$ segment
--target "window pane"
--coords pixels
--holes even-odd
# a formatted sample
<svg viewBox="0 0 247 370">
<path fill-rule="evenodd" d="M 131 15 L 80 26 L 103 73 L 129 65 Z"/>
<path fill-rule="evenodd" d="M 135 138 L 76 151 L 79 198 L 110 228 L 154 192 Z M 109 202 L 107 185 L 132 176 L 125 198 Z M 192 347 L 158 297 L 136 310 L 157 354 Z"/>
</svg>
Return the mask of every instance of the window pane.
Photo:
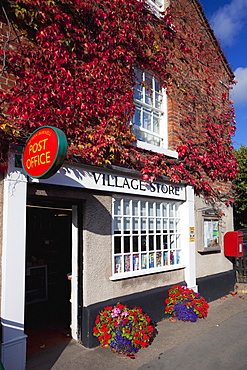
<svg viewBox="0 0 247 370">
<path fill-rule="evenodd" d="M 157 79 L 154 79 L 155 88 L 155 92 L 159 92 L 161 90 L 160 83 Z"/>
<path fill-rule="evenodd" d="M 154 266 L 154 253 L 150 253 L 149 256 L 149 268 L 153 268 Z"/>
<path fill-rule="evenodd" d="M 130 218 L 128 217 L 126 218 L 124 218 L 124 229 L 125 231 L 129 231 L 130 229 Z"/>
<path fill-rule="evenodd" d="M 160 212 L 161 204 L 160 203 L 156 203 L 156 216 L 159 217 L 160 217 L 161 213 L 160 215 L 161 210 Z"/>
<path fill-rule="evenodd" d="M 130 213 L 130 201 L 128 200 L 124 200 L 124 215 L 129 215 Z"/>
<path fill-rule="evenodd" d="M 134 254 L 133 257 L 133 269 L 134 271 L 139 270 L 139 254 Z"/>
<path fill-rule="evenodd" d="M 120 236 L 116 236 L 115 238 L 114 236 L 114 253 L 116 254 L 121 253 L 121 238 Z"/>
<path fill-rule="evenodd" d="M 157 235 L 156 238 L 156 248 L 157 250 L 161 250 L 161 235 Z"/>
<path fill-rule="evenodd" d="M 163 217 L 167 217 L 168 213 L 167 211 L 168 207 L 168 204 L 167 203 L 163 203 L 163 207 L 162 208 L 163 212 L 162 215 Z"/>
<path fill-rule="evenodd" d="M 146 251 L 146 236 L 142 236 L 141 241 L 141 249 L 142 251 Z"/>
<path fill-rule="evenodd" d="M 175 204 L 174 203 L 170 203 L 170 207 L 168 208 L 170 208 L 170 212 L 169 216 L 172 217 L 176 216 L 175 215 Z"/>
<path fill-rule="evenodd" d="M 164 252 L 164 265 L 169 265 L 169 252 Z"/>
<path fill-rule="evenodd" d="M 164 235 L 163 238 L 163 248 L 166 249 L 168 248 L 167 237 L 167 235 Z"/>
<path fill-rule="evenodd" d="M 133 239 L 133 252 L 138 252 L 138 238 L 139 240 L 138 236 L 134 236 Z"/>
<path fill-rule="evenodd" d="M 122 268 L 121 257 L 115 257 L 114 262 L 114 266 L 115 264 L 114 268 L 114 272 L 116 273 L 120 273 L 122 272 Z"/>
<path fill-rule="evenodd" d="M 151 106 L 153 105 L 153 88 L 152 83 L 153 79 L 151 75 L 147 75 L 146 73 L 144 84 L 145 88 L 145 103 Z"/>
<path fill-rule="evenodd" d="M 146 254 L 142 254 L 141 257 L 141 267 L 142 269 L 146 269 L 147 267 L 147 254 L 145 253 Z"/>
<path fill-rule="evenodd" d="M 124 270 L 125 272 L 129 272 L 130 270 L 130 255 L 126 255 L 125 257 L 124 255 Z"/>
<path fill-rule="evenodd" d="M 156 220 L 156 230 L 159 231 L 161 230 L 161 220 L 162 219 L 158 218 Z"/>
<path fill-rule="evenodd" d="M 116 231 L 120 231 L 121 229 L 121 218 L 120 217 L 116 217 L 114 220 L 114 230 Z"/>
<path fill-rule="evenodd" d="M 174 224 L 174 219 L 170 219 L 169 226 L 170 232 L 172 232 L 173 234 L 174 230 L 174 226 L 175 222 Z"/>
<path fill-rule="evenodd" d="M 158 133 L 159 135 L 160 131 L 160 119 L 159 114 L 154 113 L 153 118 L 153 131 L 154 133 Z"/>
<path fill-rule="evenodd" d="M 156 108 L 160 110 L 162 107 L 162 95 L 156 92 L 155 93 L 155 108 Z M 158 91 L 159 93 L 159 90 Z"/>
<path fill-rule="evenodd" d="M 134 216 L 138 216 L 138 201 L 134 201 L 133 199 L 132 204 L 132 213 Z"/>
<path fill-rule="evenodd" d="M 141 221 L 141 230 L 142 230 L 146 231 L 147 227 L 147 220 L 144 218 L 142 218 Z"/>
<path fill-rule="evenodd" d="M 141 109 L 137 104 L 136 107 L 133 119 L 133 123 L 138 126 L 141 126 L 142 122 L 141 115 Z M 135 125 L 134 128 L 135 130 Z M 137 135 L 135 132 L 134 133 Z M 137 130 L 136 132 L 138 132 Z"/>
<path fill-rule="evenodd" d="M 175 247 L 175 240 L 174 235 L 170 235 L 170 249 L 174 249 Z"/>
<path fill-rule="evenodd" d="M 134 87 L 134 98 L 141 101 L 143 100 L 143 88 L 141 84 L 142 84 L 142 73 L 136 70 L 135 72 L 136 76 L 136 83 Z"/>
<path fill-rule="evenodd" d="M 154 228 L 154 220 L 155 219 L 151 218 L 149 220 L 149 230 L 152 230 L 153 232 Z"/>
<path fill-rule="evenodd" d="M 134 231 L 138 231 L 139 227 L 139 219 L 134 217 L 132 221 L 133 232 Z"/>
<path fill-rule="evenodd" d="M 147 130 L 151 131 L 152 118 L 152 114 L 150 110 L 146 109 L 144 109 L 143 114 L 143 128 Z"/>
<path fill-rule="evenodd" d="M 170 253 L 170 264 L 173 265 L 174 265 L 175 261 L 174 256 L 174 254 L 172 250 Z"/>
<path fill-rule="evenodd" d="M 153 216 L 154 214 L 154 204 L 150 202 L 148 204 L 148 216 Z"/>
<path fill-rule="evenodd" d="M 130 251 L 130 238 L 129 236 L 125 236 L 124 239 L 124 253 L 129 253 Z"/>
<path fill-rule="evenodd" d="M 162 263 L 161 260 L 161 252 L 157 252 L 159 253 L 156 253 L 156 267 L 161 267 Z"/>
<path fill-rule="evenodd" d="M 166 234 L 168 230 L 168 224 L 167 219 L 163 219 L 163 230 Z"/>
<path fill-rule="evenodd" d="M 121 201 L 119 200 L 115 200 L 114 205 L 114 214 L 116 215 L 120 215 L 121 213 Z"/>
<path fill-rule="evenodd" d="M 141 216 L 146 216 L 146 202 L 141 202 Z"/>
</svg>

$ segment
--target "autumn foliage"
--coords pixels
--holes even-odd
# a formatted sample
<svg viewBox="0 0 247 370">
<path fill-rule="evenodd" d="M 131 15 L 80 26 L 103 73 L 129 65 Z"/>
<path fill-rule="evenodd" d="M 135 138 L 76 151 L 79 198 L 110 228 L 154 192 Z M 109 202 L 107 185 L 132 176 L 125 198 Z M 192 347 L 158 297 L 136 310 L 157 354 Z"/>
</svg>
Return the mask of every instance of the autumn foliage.
<svg viewBox="0 0 247 370">
<path fill-rule="evenodd" d="M 69 144 L 68 159 L 99 165 L 119 165 L 140 170 L 145 180 L 152 180 L 161 174 L 176 182 L 184 180 L 193 185 L 198 192 L 208 196 L 229 201 L 230 193 L 220 194 L 213 183 L 230 181 L 236 176 L 237 166 L 232 151 L 231 136 L 234 132 L 234 111 L 227 94 L 233 77 L 215 39 L 205 26 L 205 20 L 198 11 L 198 7 L 189 6 L 187 1 L 171 1 L 171 5 L 161 17 L 157 17 L 144 2 L 136 0 L 62 0 L 58 1 L 36 0 L 15 0 L 2 6 L 2 16 L 11 31 L 18 30 L 19 48 L 11 48 L 11 38 L 2 45 L 2 76 L 9 74 L 16 76 L 16 85 L 10 89 L 0 89 L 0 119 L 1 149 L 6 151 L 6 143 L 15 141 L 23 144 L 25 139 L 35 128 L 45 125 L 55 126 L 63 130 L 67 136 Z M 147 152 L 136 147 L 130 124 L 135 108 L 133 97 L 134 91 L 135 67 L 151 71 L 167 90 L 169 105 L 175 107 L 176 115 L 168 113 L 169 147 L 178 151 L 179 159 L 171 159 L 162 154 Z"/>
</svg>

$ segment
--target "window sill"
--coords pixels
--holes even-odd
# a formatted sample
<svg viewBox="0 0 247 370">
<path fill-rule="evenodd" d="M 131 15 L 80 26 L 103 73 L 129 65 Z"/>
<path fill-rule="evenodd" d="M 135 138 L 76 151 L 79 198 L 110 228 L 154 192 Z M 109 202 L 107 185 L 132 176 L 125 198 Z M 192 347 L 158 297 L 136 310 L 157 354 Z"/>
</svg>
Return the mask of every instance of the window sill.
<svg viewBox="0 0 247 370">
<path fill-rule="evenodd" d="M 173 266 L 167 266 L 162 268 L 150 269 L 148 270 L 134 271 L 127 273 L 120 273 L 112 275 L 109 279 L 112 281 L 123 279 L 131 278 L 136 277 L 144 276 L 145 275 L 149 275 L 157 273 L 166 272 L 180 269 L 185 268 L 185 265 L 177 265 Z"/>
<path fill-rule="evenodd" d="M 142 141 L 137 140 L 136 142 L 136 146 L 139 148 L 150 151 L 158 153 L 164 154 L 169 157 L 174 158 L 178 158 L 178 154 L 176 151 L 167 149 L 150 144 Z"/>
<path fill-rule="evenodd" d="M 219 253 L 221 252 L 221 247 L 209 247 L 198 251 L 198 253 L 203 254 Z"/>
</svg>

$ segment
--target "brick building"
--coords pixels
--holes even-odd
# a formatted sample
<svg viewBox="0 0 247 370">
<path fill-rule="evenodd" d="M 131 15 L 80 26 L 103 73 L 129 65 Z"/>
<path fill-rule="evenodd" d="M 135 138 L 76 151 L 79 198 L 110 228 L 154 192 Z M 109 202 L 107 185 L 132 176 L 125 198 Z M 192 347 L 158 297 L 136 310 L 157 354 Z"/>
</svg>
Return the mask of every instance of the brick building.
<svg viewBox="0 0 247 370">
<path fill-rule="evenodd" d="M 144 180 L 140 171 L 122 166 L 98 166 L 72 161 L 65 161 L 62 167 L 51 178 L 43 179 L 29 177 L 20 165 L 21 147 L 11 146 L 9 152 L 8 167 L 1 180 L 1 295 L 2 339 L 2 361 L 6 369 L 24 369 L 26 360 L 26 340 L 32 340 L 32 331 L 40 321 L 48 324 L 60 319 L 59 324 L 70 327 L 72 337 L 87 347 L 97 346 L 97 341 L 91 334 L 96 313 L 105 306 L 119 301 L 130 306 L 139 305 L 156 322 L 164 317 L 164 300 L 170 287 L 175 284 L 184 284 L 200 293 L 210 301 L 226 294 L 233 289 L 235 278 L 231 262 L 224 256 L 223 237 L 226 232 L 233 230 L 232 208 L 219 201 L 210 202 L 185 181 L 177 183 L 164 176 L 160 176 L 151 183 Z M 207 91 L 209 86 L 204 67 L 199 68 L 196 60 L 189 53 L 182 57 L 174 42 L 174 59 L 180 72 L 180 79 L 167 86 L 167 90 L 161 87 L 155 75 L 138 67 L 136 71 L 135 99 L 136 109 L 133 121 L 133 129 L 137 139 L 137 146 L 147 151 L 162 153 L 170 160 L 176 160 L 178 156 L 177 147 L 190 140 L 200 148 L 206 138 L 201 118 L 208 110 Z M 228 95 L 228 88 L 233 75 L 197 0 L 163 1 L 147 1 L 150 12 L 159 18 L 159 12 L 169 5 L 177 7 L 177 14 L 183 15 L 180 25 L 186 29 L 187 34 L 204 40 L 210 51 L 210 56 L 204 51 L 201 57 L 204 66 L 214 62 L 218 83 L 215 87 L 215 110 L 221 110 L 222 94 Z M 0 29 L 2 49 L 15 48 L 15 33 L 6 20 L 6 14 L 2 11 Z M 215 181 L 205 172 L 200 181 L 208 181 L 213 189 L 223 196 L 230 188 L 230 182 Z M 1 73 L 1 90 L 8 90 L 15 83 L 10 74 Z M 195 108 L 191 99 L 192 95 L 200 97 L 204 104 Z M 201 26 L 196 30 L 188 19 Z M 184 124 L 188 115 L 191 120 L 189 125 Z M 174 67 L 171 62 L 167 67 L 168 71 Z M 3 68 L 5 63 L 5 53 L 2 57 Z"/>
</svg>

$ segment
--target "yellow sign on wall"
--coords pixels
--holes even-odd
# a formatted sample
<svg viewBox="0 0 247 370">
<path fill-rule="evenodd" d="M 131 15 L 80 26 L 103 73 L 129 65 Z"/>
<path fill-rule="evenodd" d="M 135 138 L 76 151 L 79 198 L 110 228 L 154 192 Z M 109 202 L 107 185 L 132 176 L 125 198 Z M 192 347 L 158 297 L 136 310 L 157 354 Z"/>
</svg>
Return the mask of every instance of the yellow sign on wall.
<svg viewBox="0 0 247 370">
<path fill-rule="evenodd" d="M 195 242 L 195 227 L 189 227 L 189 241 L 191 242 Z"/>
</svg>

